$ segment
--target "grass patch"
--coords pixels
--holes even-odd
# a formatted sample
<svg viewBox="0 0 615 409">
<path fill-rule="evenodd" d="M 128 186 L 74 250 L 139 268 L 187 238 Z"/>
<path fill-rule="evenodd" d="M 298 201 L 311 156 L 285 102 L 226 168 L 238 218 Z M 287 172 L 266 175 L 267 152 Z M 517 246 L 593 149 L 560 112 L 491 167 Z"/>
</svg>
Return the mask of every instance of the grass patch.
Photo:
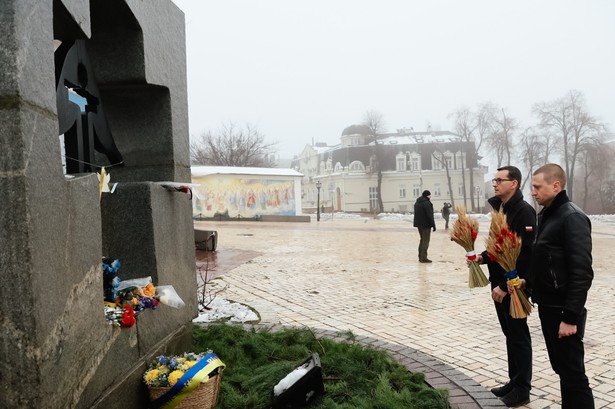
<svg viewBox="0 0 615 409">
<path fill-rule="evenodd" d="M 285 376 L 314 352 L 320 355 L 326 393 L 309 408 L 354 409 L 359 408 L 398 409 L 450 409 L 447 390 L 433 389 L 426 385 L 423 373 L 409 373 L 406 368 L 384 352 L 352 342 L 352 333 L 345 334 L 348 342 L 338 342 L 324 338 L 316 338 L 312 332 L 306 329 L 296 329 L 274 332 L 265 329 L 248 331 L 239 326 L 217 324 L 202 328 L 195 325 L 193 335 L 195 353 L 211 349 L 228 365 L 223 374 L 218 408 L 241 409 L 270 408 L 273 397 L 273 387 Z"/>
</svg>

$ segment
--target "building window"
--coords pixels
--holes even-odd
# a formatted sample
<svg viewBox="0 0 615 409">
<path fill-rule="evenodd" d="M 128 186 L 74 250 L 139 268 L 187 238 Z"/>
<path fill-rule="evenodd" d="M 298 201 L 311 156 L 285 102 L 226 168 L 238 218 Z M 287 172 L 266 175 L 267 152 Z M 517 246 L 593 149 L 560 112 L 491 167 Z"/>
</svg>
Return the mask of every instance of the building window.
<svg viewBox="0 0 615 409">
<path fill-rule="evenodd" d="M 421 170 L 420 163 L 420 155 L 416 154 L 411 154 L 409 161 L 411 171 L 419 171 Z"/>
<path fill-rule="evenodd" d="M 334 171 L 337 172 L 341 172 L 343 169 L 343 167 L 340 162 L 337 162 L 335 165 Z"/>
<path fill-rule="evenodd" d="M 413 195 L 413 197 L 417 198 L 418 197 L 421 195 L 421 187 L 422 186 L 414 184 L 416 185 L 413 185 L 413 191 L 412 189 Z"/>
<path fill-rule="evenodd" d="M 396 170 L 399 172 L 405 172 L 406 170 L 406 158 L 405 154 L 401 153 L 399 153 L 396 157 Z"/>
<path fill-rule="evenodd" d="M 434 191 L 433 193 L 434 197 L 440 197 L 441 195 L 441 187 L 439 183 L 436 183 L 434 186 Z"/>
<path fill-rule="evenodd" d="M 399 187 L 399 192 L 400 198 L 406 198 L 406 188 L 404 184 L 401 184 Z"/>
<path fill-rule="evenodd" d="M 378 209 L 378 198 L 377 187 L 369 187 L 369 194 L 370 210 L 374 209 Z"/>
<path fill-rule="evenodd" d="M 442 168 L 443 160 L 444 160 L 441 153 L 439 152 L 434 152 L 432 156 L 432 169 L 435 170 L 441 170 Z"/>
<path fill-rule="evenodd" d="M 453 155 L 451 152 L 447 151 L 444 155 L 444 160 L 446 165 L 446 169 L 454 169 L 453 159 Z"/>
<path fill-rule="evenodd" d="M 459 196 L 463 196 L 463 185 L 461 182 L 458 186 L 458 194 Z"/>
<path fill-rule="evenodd" d="M 457 169 L 466 168 L 466 155 L 464 152 L 460 152 L 456 155 Z"/>
<path fill-rule="evenodd" d="M 410 159 L 410 170 L 421 170 L 420 161 L 421 158 L 415 156 L 411 158 Z"/>
<path fill-rule="evenodd" d="M 365 171 L 365 167 L 362 162 L 358 161 L 353 161 L 349 166 L 349 170 L 352 171 L 359 172 L 363 172 Z"/>
</svg>

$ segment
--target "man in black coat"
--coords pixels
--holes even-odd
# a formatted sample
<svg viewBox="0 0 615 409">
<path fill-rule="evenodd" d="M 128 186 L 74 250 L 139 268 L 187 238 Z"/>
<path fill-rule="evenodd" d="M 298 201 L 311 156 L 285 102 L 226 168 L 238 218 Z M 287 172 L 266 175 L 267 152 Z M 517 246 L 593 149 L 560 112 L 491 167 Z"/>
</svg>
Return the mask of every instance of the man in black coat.
<svg viewBox="0 0 615 409">
<path fill-rule="evenodd" d="M 475 259 L 480 264 L 487 263 L 492 291 L 491 296 L 493 300 L 500 325 L 506 339 L 506 346 L 509 380 L 505 385 L 491 389 L 492 393 L 498 397 L 509 407 L 515 407 L 523 405 L 529 402 L 529 393 L 531 388 L 532 366 L 532 348 L 530 334 L 526 318 L 513 318 L 510 314 L 510 304 L 511 298 L 508 292 L 506 272 L 498 263 L 489 259 L 488 254 L 485 250 Z M 532 206 L 523 200 L 523 196 L 520 190 L 521 178 L 521 173 L 519 169 L 513 166 L 506 166 L 498 169 L 492 184 L 496 195 L 488 200 L 493 209 L 497 211 L 503 208 L 509 228 L 522 239 L 522 248 L 516 263 L 517 272 L 520 278 L 524 279 L 528 276 L 531 257 L 531 251 L 535 228 L 536 214 Z"/>
<path fill-rule="evenodd" d="M 555 164 L 547 164 L 533 172 L 532 185 L 532 195 L 543 208 L 538 216 L 537 231 L 533 247 L 530 280 L 529 284 L 532 291 L 532 300 L 537 303 L 542 330 L 552 368 L 559 375 L 563 409 L 594 409 L 593 394 L 584 368 L 584 348 L 583 339 L 586 317 L 585 301 L 593 279 L 592 259 L 591 222 L 581 209 L 571 202 L 565 191 L 566 175 L 562 168 Z"/>
<path fill-rule="evenodd" d="M 431 230 L 436 231 L 434 216 L 433 205 L 430 200 L 431 194 L 429 190 L 425 190 L 422 194 L 416 201 L 414 205 L 414 220 L 413 225 L 418 228 L 420 239 L 418 250 L 418 254 L 419 262 L 424 263 L 429 263 L 433 262 L 427 257 L 427 251 L 429 246 Z"/>
</svg>

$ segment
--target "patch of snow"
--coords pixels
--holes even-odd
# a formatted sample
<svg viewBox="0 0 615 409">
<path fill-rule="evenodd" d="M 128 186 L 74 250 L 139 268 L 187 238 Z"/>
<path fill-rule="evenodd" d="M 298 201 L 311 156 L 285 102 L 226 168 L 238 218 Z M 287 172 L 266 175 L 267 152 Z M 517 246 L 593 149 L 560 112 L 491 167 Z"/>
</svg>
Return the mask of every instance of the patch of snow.
<svg viewBox="0 0 615 409">
<path fill-rule="evenodd" d="M 397 220 L 402 221 L 413 221 L 413 213 L 380 213 L 375 217 L 379 220 L 393 221 Z M 615 215 L 611 214 L 605 214 L 601 215 L 587 215 L 592 222 L 605 223 L 615 223 Z M 373 217 L 367 217 L 356 214 L 345 213 L 341 212 L 335 212 L 333 218 L 336 219 L 355 219 L 359 220 L 363 219 L 368 220 L 373 220 Z M 491 212 L 487 213 L 468 213 L 468 216 L 474 218 L 479 221 L 489 222 L 491 219 Z M 435 212 L 433 217 L 437 220 L 443 220 L 441 213 Z M 321 214 L 321 219 L 331 219 L 331 213 L 327 213 L 325 214 Z M 451 213 L 450 217 L 450 221 L 457 220 L 457 213 Z"/>
<path fill-rule="evenodd" d="M 220 297 L 216 297 L 209 305 L 210 310 L 200 313 L 199 316 L 194 319 L 193 322 L 215 322 L 221 320 L 223 320 L 235 323 L 243 323 L 253 321 L 258 321 L 259 317 L 248 307 L 240 303 L 232 302 Z"/>
</svg>

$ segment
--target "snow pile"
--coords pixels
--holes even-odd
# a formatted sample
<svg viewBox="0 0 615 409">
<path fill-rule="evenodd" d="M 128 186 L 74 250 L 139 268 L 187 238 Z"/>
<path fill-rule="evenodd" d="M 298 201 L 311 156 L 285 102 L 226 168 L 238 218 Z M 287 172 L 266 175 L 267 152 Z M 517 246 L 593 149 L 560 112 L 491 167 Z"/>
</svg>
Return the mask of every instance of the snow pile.
<svg viewBox="0 0 615 409">
<path fill-rule="evenodd" d="M 200 313 L 198 317 L 193 320 L 193 322 L 206 322 L 227 321 L 235 323 L 243 323 L 247 322 L 258 321 L 259 317 L 248 307 L 240 303 L 232 302 L 220 297 L 216 297 L 209 305 L 210 310 Z"/>
</svg>

